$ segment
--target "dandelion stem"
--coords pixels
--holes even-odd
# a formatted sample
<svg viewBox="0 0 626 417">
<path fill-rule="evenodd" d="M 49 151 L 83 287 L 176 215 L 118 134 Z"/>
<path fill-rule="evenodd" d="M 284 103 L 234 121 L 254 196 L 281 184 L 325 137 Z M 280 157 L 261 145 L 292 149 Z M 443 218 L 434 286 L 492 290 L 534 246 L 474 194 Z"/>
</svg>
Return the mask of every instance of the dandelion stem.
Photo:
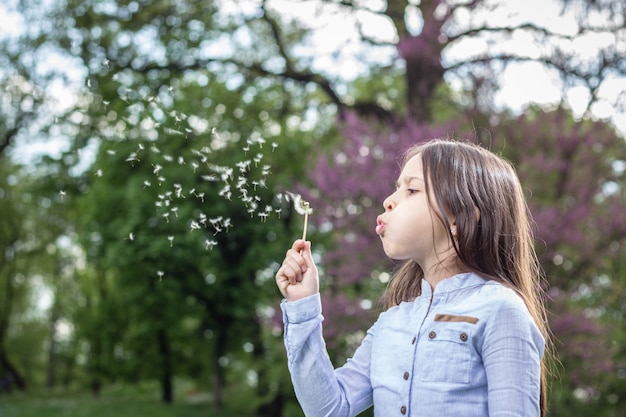
<svg viewBox="0 0 626 417">
<path fill-rule="evenodd" d="M 302 201 L 302 205 L 304 209 L 304 222 L 302 240 L 306 241 L 307 232 L 308 224 L 309 207 L 309 203 L 305 201 Z"/>
</svg>

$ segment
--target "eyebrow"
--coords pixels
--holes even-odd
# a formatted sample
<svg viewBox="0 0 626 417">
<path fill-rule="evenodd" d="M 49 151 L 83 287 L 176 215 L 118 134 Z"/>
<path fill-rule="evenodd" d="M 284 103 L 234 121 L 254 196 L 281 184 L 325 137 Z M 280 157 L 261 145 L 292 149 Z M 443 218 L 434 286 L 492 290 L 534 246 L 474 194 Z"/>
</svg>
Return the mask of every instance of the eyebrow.
<svg viewBox="0 0 626 417">
<path fill-rule="evenodd" d="M 396 186 L 399 187 L 401 183 L 407 184 L 411 183 L 412 180 L 418 181 L 422 183 L 424 183 L 423 179 L 420 177 L 413 176 L 409 177 L 405 177 L 396 181 Z"/>
</svg>

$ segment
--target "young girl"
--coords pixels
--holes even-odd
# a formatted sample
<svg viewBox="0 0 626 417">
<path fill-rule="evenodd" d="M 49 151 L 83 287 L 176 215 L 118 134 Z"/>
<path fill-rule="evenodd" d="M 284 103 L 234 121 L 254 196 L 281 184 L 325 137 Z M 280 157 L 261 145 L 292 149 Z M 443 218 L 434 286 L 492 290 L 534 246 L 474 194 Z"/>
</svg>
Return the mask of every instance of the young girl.
<svg viewBox="0 0 626 417">
<path fill-rule="evenodd" d="M 377 219 L 376 231 L 388 257 L 405 261 L 391 281 L 383 297 L 387 309 L 370 329 L 352 358 L 335 370 L 327 354 L 322 334 L 322 320 L 318 272 L 312 258 L 310 241 L 295 240 L 276 276 L 276 282 L 285 299 L 282 304 L 288 362 L 296 394 L 306 416 L 355 416 L 373 405 L 375 416 L 445 416 L 450 417 L 543 416 L 545 411 L 544 346 L 548 333 L 545 314 L 540 295 L 540 271 L 534 248 L 529 215 L 520 183 L 511 165 L 495 155 L 479 147 L 454 141 L 435 140 L 408 149 L 396 189 L 383 203 L 384 211 Z"/>
</svg>

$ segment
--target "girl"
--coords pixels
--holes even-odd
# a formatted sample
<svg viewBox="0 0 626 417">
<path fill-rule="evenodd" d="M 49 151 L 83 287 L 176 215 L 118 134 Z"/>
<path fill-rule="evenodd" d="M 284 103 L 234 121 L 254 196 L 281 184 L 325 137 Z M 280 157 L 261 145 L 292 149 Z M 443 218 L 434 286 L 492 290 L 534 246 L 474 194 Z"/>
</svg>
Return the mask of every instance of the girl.
<svg viewBox="0 0 626 417">
<path fill-rule="evenodd" d="M 435 140 L 408 149 L 395 192 L 383 201 L 384 211 L 377 219 L 376 231 L 388 257 L 405 261 L 391 281 L 382 299 L 387 309 L 370 329 L 352 358 L 335 370 L 327 354 L 322 334 L 322 320 L 318 272 L 312 258 L 310 241 L 295 240 L 276 276 L 276 282 L 285 299 L 281 304 L 285 326 L 285 343 L 290 371 L 298 400 L 307 416 L 354 416 L 373 405 L 375 416 L 447 416 L 452 417 L 543 416 L 545 412 L 544 346 L 548 335 L 545 312 L 540 295 L 540 270 L 534 249 L 529 215 L 520 183 L 511 165 L 492 153 L 476 146 L 454 141 Z"/>
</svg>

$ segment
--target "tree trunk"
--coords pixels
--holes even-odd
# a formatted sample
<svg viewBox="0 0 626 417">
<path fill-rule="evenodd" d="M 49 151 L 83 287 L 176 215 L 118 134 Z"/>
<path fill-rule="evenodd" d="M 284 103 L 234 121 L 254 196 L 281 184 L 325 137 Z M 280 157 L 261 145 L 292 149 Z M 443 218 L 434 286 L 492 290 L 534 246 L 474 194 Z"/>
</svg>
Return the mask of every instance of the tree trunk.
<svg viewBox="0 0 626 417">
<path fill-rule="evenodd" d="M 157 333 L 157 341 L 159 352 L 161 356 L 161 398 L 164 403 L 169 404 L 173 403 L 173 370 L 171 352 L 169 340 L 166 331 L 163 329 L 159 329 Z"/>
<path fill-rule="evenodd" d="M 225 383 L 225 369 L 221 362 L 221 358 L 226 356 L 226 351 L 227 339 L 226 330 L 220 329 L 216 331 L 214 366 L 213 381 L 213 396 L 212 401 L 214 410 L 221 410 L 223 401 L 222 394 Z"/>
<path fill-rule="evenodd" d="M 0 345 L 0 375 L 2 378 L 4 385 L 6 382 L 7 391 L 11 391 L 13 386 L 21 391 L 25 391 L 26 387 L 26 383 L 24 379 L 15 366 L 9 360 L 5 350 L 4 351 L 4 346 Z"/>
<path fill-rule="evenodd" d="M 53 389 L 55 387 L 57 378 L 56 371 L 56 350 L 57 344 L 56 337 L 57 335 L 56 328 L 59 316 L 58 311 L 58 303 L 55 301 L 52 307 L 50 316 L 49 327 L 49 335 L 48 358 L 46 377 L 46 385 L 49 390 Z"/>
</svg>

